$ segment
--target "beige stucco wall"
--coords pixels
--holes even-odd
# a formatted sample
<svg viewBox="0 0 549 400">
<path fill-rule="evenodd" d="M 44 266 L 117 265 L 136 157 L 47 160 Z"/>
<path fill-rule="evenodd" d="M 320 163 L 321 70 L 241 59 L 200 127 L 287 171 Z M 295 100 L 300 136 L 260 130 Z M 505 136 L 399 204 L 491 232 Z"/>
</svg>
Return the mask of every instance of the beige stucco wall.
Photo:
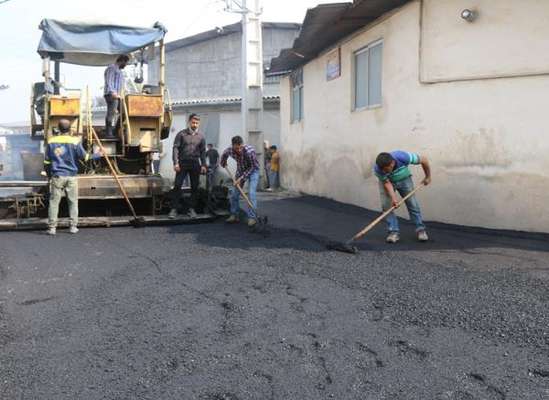
<svg viewBox="0 0 549 400">
<path fill-rule="evenodd" d="M 549 3 L 544 0 L 423 0 L 422 59 L 422 76 L 425 81 L 435 81 L 457 79 L 549 73 L 549 42 L 546 37 L 549 30 Z M 463 9 L 475 10 L 479 17 L 472 23 L 465 22 L 460 16 Z"/>
<path fill-rule="evenodd" d="M 420 193 L 419 197 L 426 219 L 465 225 L 531 231 L 549 232 L 549 212 L 545 209 L 549 201 L 549 76 L 522 77 L 430 84 L 419 83 L 420 1 L 411 3 L 359 34 L 341 43 L 342 63 L 342 77 L 329 82 L 325 78 L 326 54 L 304 66 L 304 121 L 290 125 L 289 79 L 285 78 L 282 83 L 281 128 L 283 157 L 282 184 L 292 189 L 378 210 L 380 204 L 377 182 L 372 172 L 375 156 L 381 151 L 400 149 L 418 152 L 429 157 L 433 167 L 433 184 Z M 352 112 L 352 52 L 383 38 L 383 107 Z M 535 35 L 549 37 L 549 24 Z M 534 2 L 538 7 L 541 1 L 525 0 L 520 2 L 520 8 Z M 512 7 L 516 0 L 497 0 Z M 549 16 L 549 2 L 545 2 L 545 13 Z M 423 174 L 418 168 L 415 179 L 419 179 Z M 484 61 L 488 67 L 492 61 L 488 56 Z M 528 24 L 527 19 L 516 22 Z"/>
</svg>

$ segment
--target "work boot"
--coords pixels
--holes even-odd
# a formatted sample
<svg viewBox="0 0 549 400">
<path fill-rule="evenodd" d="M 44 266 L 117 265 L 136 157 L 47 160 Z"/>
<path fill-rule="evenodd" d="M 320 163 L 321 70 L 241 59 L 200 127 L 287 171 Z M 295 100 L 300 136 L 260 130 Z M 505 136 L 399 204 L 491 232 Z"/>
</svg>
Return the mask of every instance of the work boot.
<svg viewBox="0 0 549 400">
<path fill-rule="evenodd" d="M 249 225 L 247 226 L 251 228 L 253 227 L 257 224 L 257 220 L 253 218 L 249 218 L 247 224 Z"/>
<path fill-rule="evenodd" d="M 400 238 L 399 233 L 397 232 L 390 232 L 388 236 L 386 238 L 386 242 L 392 244 L 394 244 L 398 242 Z"/>
<path fill-rule="evenodd" d="M 71 226 L 69 230 L 69 231 L 71 234 L 75 234 L 79 232 L 78 228 L 75 226 Z"/>
<path fill-rule="evenodd" d="M 106 139 L 114 139 L 115 137 L 113 133 L 113 127 L 111 126 L 107 126 L 106 129 L 104 137 Z"/>
<path fill-rule="evenodd" d="M 429 238 L 425 230 L 421 230 L 417 232 L 417 237 L 418 241 L 422 242 L 426 242 L 430 239 Z"/>
<path fill-rule="evenodd" d="M 168 215 L 169 220 L 170 219 L 174 219 L 176 218 L 178 214 L 177 209 L 173 208 L 175 209 L 171 209 Z"/>
<path fill-rule="evenodd" d="M 188 212 L 188 216 L 192 219 L 193 219 L 197 218 L 197 214 L 193 208 L 189 208 Z"/>
<path fill-rule="evenodd" d="M 47 234 L 53 236 L 57 235 L 56 234 L 56 229 L 55 227 L 52 227 L 48 228 Z"/>
<path fill-rule="evenodd" d="M 240 222 L 238 217 L 236 215 L 232 215 L 224 222 L 231 224 L 239 223 Z"/>
</svg>

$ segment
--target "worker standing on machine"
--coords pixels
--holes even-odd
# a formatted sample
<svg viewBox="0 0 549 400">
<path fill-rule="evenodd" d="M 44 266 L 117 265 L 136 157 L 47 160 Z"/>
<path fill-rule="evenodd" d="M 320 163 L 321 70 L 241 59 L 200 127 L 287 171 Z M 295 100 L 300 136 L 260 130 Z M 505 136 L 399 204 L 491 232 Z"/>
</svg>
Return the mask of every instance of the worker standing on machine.
<svg viewBox="0 0 549 400">
<path fill-rule="evenodd" d="M 104 75 L 104 96 L 107 106 L 107 110 L 105 122 L 106 132 L 106 138 L 111 139 L 115 137 L 113 133 L 113 127 L 116 126 L 118 110 L 120 102 L 120 98 L 124 84 L 124 79 L 122 71 L 126 66 L 129 61 L 129 56 L 125 55 L 120 55 L 114 64 L 109 65 L 106 69 Z"/>
<path fill-rule="evenodd" d="M 66 195 L 69 208 L 70 226 L 70 233 L 75 234 L 78 232 L 77 226 L 78 222 L 78 182 L 76 176 L 78 172 L 78 161 L 83 160 L 87 161 L 90 157 L 83 148 L 80 137 L 70 136 L 70 122 L 66 119 L 61 119 L 58 124 L 59 134 L 51 137 L 48 141 L 45 153 L 45 159 L 44 163 L 46 172 L 49 178 L 49 198 L 48 221 L 48 235 L 55 235 L 57 226 L 59 205 L 64 193 Z M 91 159 L 98 159 L 102 157 L 102 152 L 94 153 Z"/>
<path fill-rule="evenodd" d="M 173 163 L 176 174 L 173 191 L 171 210 L 169 214 L 169 218 L 173 219 L 177 217 L 179 204 L 181 197 L 181 187 L 187 175 L 190 177 L 191 189 L 191 202 L 188 214 L 192 218 L 196 218 L 196 213 L 195 209 L 197 205 L 200 174 L 204 174 L 207 172 L 206 161 L 206 144 L 204 135 L 198 130 L 200 125 L 200 117 L 194 113 L 189 116 L 187 128 L 181 131 L 176 135 L 173 146 Z"/>
</svg>

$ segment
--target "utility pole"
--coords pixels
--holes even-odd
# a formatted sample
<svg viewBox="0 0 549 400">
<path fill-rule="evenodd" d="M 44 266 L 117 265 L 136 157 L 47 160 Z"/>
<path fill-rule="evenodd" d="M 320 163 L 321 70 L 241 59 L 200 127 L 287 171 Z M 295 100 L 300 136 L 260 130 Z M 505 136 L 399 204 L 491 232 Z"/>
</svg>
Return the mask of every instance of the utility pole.
<svg viewBox="0 0 549 400">
<path fill-rule="evenodd" d="M 261 0 L 226 0 L 226 11 L 242 14 L 242 36 L 241 87 L 242 98 L 241 107 L 242 135 L 244 140 L 256 149 L 262 173 L 264 177 L 263 130 L 262 132 L 263 109 L 263 61 L 262 28 L 261 16 L 262 12 Z"/>
</svg>

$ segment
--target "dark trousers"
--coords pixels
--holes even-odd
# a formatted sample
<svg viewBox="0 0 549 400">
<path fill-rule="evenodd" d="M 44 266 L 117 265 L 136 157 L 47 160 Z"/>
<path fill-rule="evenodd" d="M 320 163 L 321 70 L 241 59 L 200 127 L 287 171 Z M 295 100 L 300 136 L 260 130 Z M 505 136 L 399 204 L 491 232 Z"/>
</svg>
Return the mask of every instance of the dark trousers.
<svg viewBox="0 0 549 400">
<path fill-rule="evenodd" d="M 107 111 L 105 120 L 106 134 L 108 136 L 113 136 L 113 127 L 116 126 L 118 113 L 119 103 L 119 99 L 114 97 L 110 94 L 104 96 L 107 106 Z"/>
<path fill-rule="evenodd" d="M 207 189 L 209 190 L 213 187 L 214 179 L 218 167 L 217 165 L 213 165 L 208 167 L 207 176 Z"/>
<path fill-rule="evenodd" d="M 171 208 L 177 209 L 180 203 L 182 192 L 181 187 L 186 177 L 189 176 L 191 184 L 191 208 L 195 208 L 197 204 L 197 199 L 200 175 L 200 164 L 198 159 L 194 160 L 181 160 L 179 165 L 181 169 L 176 175 L 174 184 L 172 201 Z"/>
</svg>

